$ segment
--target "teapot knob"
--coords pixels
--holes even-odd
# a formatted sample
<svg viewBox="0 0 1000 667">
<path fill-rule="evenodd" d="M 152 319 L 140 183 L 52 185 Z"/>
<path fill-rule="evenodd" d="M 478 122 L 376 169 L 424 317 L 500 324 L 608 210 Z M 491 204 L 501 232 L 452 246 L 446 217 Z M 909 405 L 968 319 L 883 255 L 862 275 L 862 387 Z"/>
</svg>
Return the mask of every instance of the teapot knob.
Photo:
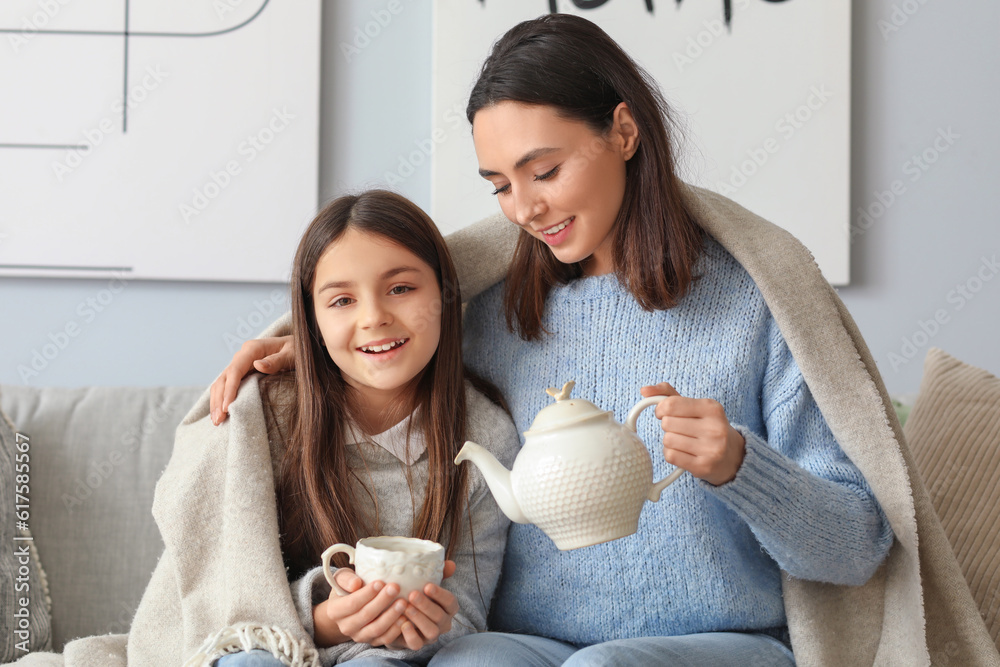
<svg viewBox="0 0 1000 667">
<path fill-rule="evenodd" d="M 575 381 L 569 381 L 563 385 L 561 390 L 554 387 L 546 388 L 546 392 L 558 402 L 564 400 L 568 399 L 572 390 L 575 385 Z"/>
</svg>

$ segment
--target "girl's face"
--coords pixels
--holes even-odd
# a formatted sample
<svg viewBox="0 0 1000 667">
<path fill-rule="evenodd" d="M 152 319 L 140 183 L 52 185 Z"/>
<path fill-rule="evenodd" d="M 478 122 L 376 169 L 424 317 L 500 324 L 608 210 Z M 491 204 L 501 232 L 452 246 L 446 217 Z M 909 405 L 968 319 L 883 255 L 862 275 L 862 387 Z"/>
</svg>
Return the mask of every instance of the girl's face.
<svg viewBox="0 0 1000 667">
<path fill-rule="evenodd" d="M 316 319 L 325 346 L 332 360 L 340 370 L 345 381 L 359 392 L 363 401 L 372 406 L 384 406 L 397 397 L 431 360 L 439 344 L 442 311 L 441 292 L 433 269 L 407 249 L 383 237 L 359 231 L 352 228 L 328 246 L 318 261 L 312 292 Z"/>
<path fill-rule="evenodd" d="M 630 111 L 621 103 L 615 111 L 614 124 L 605 137 L 594 132 L 586 123 L 561 117 L 553 107 L 505 101 L 476 112 L 473 124 L 473 137 L 481 174 L 494 185 L 504 215 L 533 236 L 546 242 L 557 259 L 564 263 L 586 261 L 583 268 L 588 275 L 597 275 L 614 271 L 611 259 L 612 229 L 622 204 L 625 188 L 625 164 L 638 147 L 638 137 Z"/>
</svg>

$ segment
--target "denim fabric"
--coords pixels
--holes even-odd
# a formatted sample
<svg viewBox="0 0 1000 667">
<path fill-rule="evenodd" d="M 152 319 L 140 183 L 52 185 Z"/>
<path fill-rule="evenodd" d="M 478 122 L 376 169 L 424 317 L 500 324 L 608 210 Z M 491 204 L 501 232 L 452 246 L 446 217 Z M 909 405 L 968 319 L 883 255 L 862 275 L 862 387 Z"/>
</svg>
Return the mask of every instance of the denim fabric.
<svg viewBox="0 0 1000 667">
<path fill-rule="evenodd" d="M 215 667 L 284 667 L 283 663 L 269 652 L 262 649 L 255 649 L 249 652 L 240 652 L 224 656 L 216 661 Z M 395 659 L 378 657 L 359 657 L 342 664 L 349 664 L 353 667 L 410 667 L 413 663 Z"/>
<path fill-rule="evenodd" d="M 483 633 L 463 637 L 441 649 L 430 662 L 428 667 L 505 667 L 509 665 L 528 667 L 638 667 L 685 667 L 703 665 L 718 667 L 794 667 L 795 663 L 791 651 L 779 641 L 768 635 L 737 633 L 707 633 L 669 637 L 650 637 L 616 640 L 580 648 L 554 640 L 535 636 L 498 633 Z"/>
<path fill-rule="evenodd" d="M 248 652 L 240 652 L 226 655 L 218 659 L 215 663 L 215 667 L 285 667 L 282 662 L 268 651 L 261 649 L 255 649 Z"/>
</svg>

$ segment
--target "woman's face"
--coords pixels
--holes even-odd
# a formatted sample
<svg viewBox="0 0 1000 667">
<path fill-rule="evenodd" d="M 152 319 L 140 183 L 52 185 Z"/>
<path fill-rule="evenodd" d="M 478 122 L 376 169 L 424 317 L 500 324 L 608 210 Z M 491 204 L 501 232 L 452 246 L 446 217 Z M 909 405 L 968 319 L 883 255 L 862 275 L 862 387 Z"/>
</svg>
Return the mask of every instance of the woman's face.
<svg viewBox="0 0 1000 667">
<path fill-rule="evenodd" d="M 565 264 L 585 261 L 584 270 L 589 276 L 613 272 L 611 258 L 611 232 L 622 204 L 625 187 L 625 163 L 633 155 L 639 143 L 634 121 L 626 105 L 621 103 L 615 111 L 614 125 L 605 135 L 595 133 L 586 123 L 561 117 L 553 107 L 506 101 L 477 111 L 473 123 L 473 137 L 481 175 L 493 184 L 502 209 L 507 218 L 547 244 L 557 259 Z"/>
<path fill-rule="evenodd" d="M 312 295 L 317 323 L 326 348 L 332 360 L 339 368 L 345 381 L 359 392 L 369 405 L 384 405 L 398 397 L 431 360 L 438 346 L 441 328 L 441 293 L 434 270 L 412 252 L 388 239 L 352 228 L 327 247 L 317 263 Z"/>
</svg>

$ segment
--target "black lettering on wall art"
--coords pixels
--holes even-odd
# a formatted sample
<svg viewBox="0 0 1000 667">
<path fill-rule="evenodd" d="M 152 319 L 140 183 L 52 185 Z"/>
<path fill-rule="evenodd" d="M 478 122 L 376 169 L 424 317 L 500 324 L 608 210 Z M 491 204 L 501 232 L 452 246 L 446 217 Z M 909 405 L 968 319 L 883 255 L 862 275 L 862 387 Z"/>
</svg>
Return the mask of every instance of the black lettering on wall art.
<svg viewBox="0 0 1000 667">
<path fill-rule="evenodd" d="M 571 4 L 578 9 L 585 10 L 589 10 L 599 8 L 611 0 L 570 0 Z M 731 28 L 732 12 L 732 0 L 723 0 L 723 12 L 725 21 L 727 28 Z M 548 0 L 549 13 L 559 13 L 559 0 Z M 643 0 L 647 14 L 654 14 L 654 5 L 653 0 Z M 764 0 L 762 1 L 773 3 L 779 3 L 789 1 L 787 0 Z M 682 0 L 674 0 L 677 6 L 681 6 Z M 479 0 L 480 4 L 485 4 L 485 0 Z"/>
</svg>

